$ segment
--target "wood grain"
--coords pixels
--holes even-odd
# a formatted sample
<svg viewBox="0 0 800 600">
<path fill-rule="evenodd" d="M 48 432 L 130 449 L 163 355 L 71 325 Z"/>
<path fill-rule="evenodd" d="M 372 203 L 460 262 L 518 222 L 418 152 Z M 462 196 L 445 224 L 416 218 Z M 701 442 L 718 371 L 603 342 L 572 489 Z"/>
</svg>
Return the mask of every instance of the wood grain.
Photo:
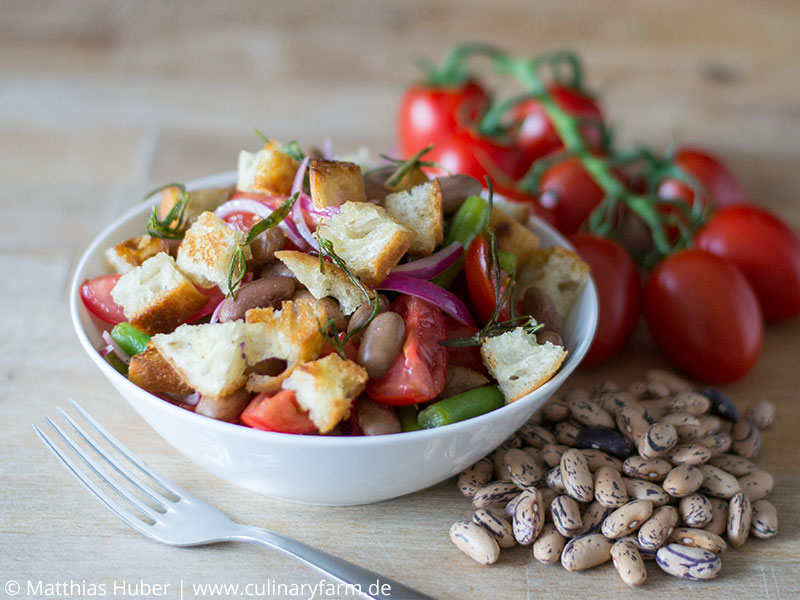
<svg viewBox="0 0 800 600">
<path fill-rule="evenodd" d="M 148 462 L 238 520 L 273 528 L 391 576 L 439 598 L 635 598 L 643 592 L 627 589 L 610 566 L 579 575 L 533 562 L 529 547 L 505 551 L 497 565 L 484 569 L 459 553 L 447 539 L 449 523 L 471 512 L 451 480 L 407 497 L 364 507 L 328 508 L 292 505 L 235 488 L 206 474 L 152 433 L 83 356 L 67 317 L 66 288 L 75 259 L 98 231 L 157 184 L 233 169 L 238 149 L 256 147 L 255 126 L 278 138 L 314 143 L 330 137 L 338 149 L 351 150 L 363 144 L 382 151 L 393 145 L 393 119 L 401 92 L 416 76 L 413 57 L 437 59 L 454 44 L 466 40 L 492 42 L 524 55 L 573 46 L 585 56 L 591 85 L 600 90 L 620 140 L 664 147 L 676 140 L 708 146 L 732 165 L 750 196 L 799 227 L 800 91 L 800 4 L 793 0 L 758 3 L 716 0 L 643 3 L 632 0 L 544 2 L 520 1 L 294 2 L 19 1 L 1 0 L 0 21 L 0 176 L 3 180 L 0 255 L 2 340 L 0 351 L 0 586 L 7 580 L 170 583 L 168 598 L 180 598 L 178 586 L 202 583 L 318 583 L 321 577 L 290 559 L 243 544 L 181 551 L 155 544 L 130 531 L 84 492 L 37 441 L 30 427 L 73 395 Z M 764 397 L 777 404 L 778 423 L 765 433 L 761 463 L 776 476 L 774 501 L 781 520 L 781 534 L 773 540 L 755 540 L 723 556 L 723 572 L 715 583 L 694 584 L 673 580 L 653 567 L 645 590 L 654 597 L 799 598 L 800 532 L 798 465 L 800 412 L 797 363 L 800 321 L 768 327 L 761 359 L 747 379 L 724 388 L 742 404 Z M 642 331 L 629 350 L 605 367 L 576 374 L 573 384 L 588 384 L 602 377 L 628 382 L 662 361 Z"/>
</svg>

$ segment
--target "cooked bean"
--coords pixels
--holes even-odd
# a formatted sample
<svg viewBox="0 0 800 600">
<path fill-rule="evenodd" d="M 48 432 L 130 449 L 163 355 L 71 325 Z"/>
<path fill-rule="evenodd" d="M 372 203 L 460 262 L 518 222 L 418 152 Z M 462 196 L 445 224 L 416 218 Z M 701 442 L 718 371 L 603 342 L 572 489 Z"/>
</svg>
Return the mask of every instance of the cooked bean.
<svg viewBox="0 0 800 600">
<path fill-rule="evenodd" d="M 249 368 L 248 372 L 271 377 L 277 376 L 285 371 L 287 367 L 287 361 L 275 358 L 270 358 L 260 361 Z"/>
<path fill-rule="evenodd" d="M 552 564 L 558 562 L 560 559 L 562 551 L 567 540 L 560 534 L 552 523 L 547 523 L 543 528 L 540 534 L 533 544 L 533 555 L 536 560 L 545 564 Z"/>
<path fill-rule="evenodd" d="M 220 322 L 226 322 L 244 319 L 246 311 L 253 308 L 266 307 L 280 308 L 282 302 L 291 298 L 295 290 L 295 280 L 284 277 L 273 277 L 264 279 L 257 279 L 240 286 L 236 292 L 235 298 L 229 297 L 223 300 L 218 316 Z"/>
<path fill-rule="evenodd" d="M 769 501 L 761 499 L 755 502 L 752 505 L 751 533 L 758 538 L 767 538 L 775 536 L 778 532 L 778 519 L 775 507 Z"/>
<path fill-rule="evenodd" d="M 332 319 L 336 327 L 339 331 L 344 331 L 347 326 L 347 318 L 342 311 L 337 301 L 329 297 L 324 297 L 320 299 L 316 299 L 307 289 L 300 289 L 295 292 L 291 299 L 294 301 L 300 299 L 305 299 L 320 303 L 322 304 L 325 310 L 327 319 Z"/>
<path fill-rule="evenodd" d="M 560 463 L 561 477 L 566 493 L 573 498 L 582 502 L 590 502 L 593 498 L 593 479 L 583 454 L 578 450 L 573 448 L 568 450 L 562 455 Z"/>
<path fill-rule="evenodd" d="M 711 451 L 706 447 L 699 444 L 681 444 L 674 447 L 663 456 L 674 465 L 688 464 L 697 466 L 707 462 L 711 457 Z"/>
<path fill-rule="evenodd" d="M 629 534 L 641 526 L 645 521 L 649 519 L 653 511 L 653 503 L 647 500 L 634 500 L 615 510 L 604 520 L 601 528 L 602 534 L 610 539 L 615 539 Z"/>
<path fill-rule="evenodd" d="M 459 394 L 476 388 L 483 387 L 489 384 L 489 379 L 482 374 L 472 369 L 458 365 L 449 365 L 448 367 L 445 386 L 440 395 L 445 398 Z"/>
<path fill-rule="evenodd" d="M 702 529 L 683 527 L 678 527 L 673 530 L 669 540 L 686 546 L 697 547 L 718 554 L 725 550 L 727 545 L 723 539 L 718 535 L 709 531 Z"/>
<path fill-rule="evenodd" d="M 355 310 L 349 318 L 347 329 L 347 333 L 350 334 L 359 327 L 361 327 L 370 317 L 374 308 L 374 301 L 364 303 Z M 389 306 L 388 298 L 381 293 L 378 298 L 378 314 L 388 311 Z M 351 336 L 352 339 L 358 340 L 363 333 L 362 330 L 359 334 Z"/>
<path fill-rule="evenodd" d="M 725 532 L 727 527 L 728 501 L 723 499 L 711 497 L 713 498 L 708 498 L 712 508 L 712 520 L 704 526 L 703 529 L 717 535 L 721 535 Z"/>
<path fill-rule="evenodd" d="M 580 509 L 576 501 L 570 497 L 565 495 L 561 495 L 553 499 L 550 505 L 550 510 L 552 522 L 560 533 L 566 537 L 572 537 L 578 534 L 582 526 L 582 521 Z"/>
<path fill-rule="evenodd" d="M 520 498 L 516 501 L 513 514 L 512 528 L 514 537 L 519 544 L 524 545 L 532 544 L 543 528 L 545 519 L 545 512 L 542 497 L 539 491 L 535 488 L 530 488 L 523 491 Z"/>
<path fill-rule="evenodd" d="M 267 278 L 279 276 L 282 277 L 287 277 L 292 279 L 296 279 L 295 275 L 285 264 L 280 261 L 274 261 L 265 265 L 259 272 L 259 278 Z"/>
<path fill-rule="evenodd" d="M 520 488 L 531 486 L 541 486 L 545 484 L 546 480 L 546 473 L 529 454 L 520 449 L 510 449 L 505 453 L 504 460 L 506 470 L 511 480 Z"/>
<path fill-rule="evenodd" d="M 629 540 L 617 540 L 612 546 L 610 551 L 613 564 L 623 581 L 627 584 L 633 586 L 637 586 L 642 584 L 646 581 L 647 573 L 643 560 L 636 544 Z"/>
<path fill-rule="evenodd" d="M 731 454 L 721 454 L 711 458 L 708 463 L 717 467 L 737 477 L 741 477 L 759 470 L 759 468 L 756 464 L 745 458 Z"/>
<path fill-rule="evenodd" d="M 473 514 L 472 521 L 487 530 L 494 538 L 500 548 L 508 548 L 516 545 L 516 541 L 514 537 L 511 524 L 503 517 L 490 510 L 484 509 L 477 509 Z"/>
<path fill-rule="evenodd" d="M 730 499 L 728 511 L 727 534 L 728 540 L 732 548 L 737 548 L 743 545 L 749 536 L 752 516 L 752 506 L 750 501 L 746 495 L 740 492 L 736 494 Z"/>
<path fill-rule="evenodd" d="M 719 498 L 730 498 L 741 490 L 738 480 L 732 475 L 712 465 L 699 465 L 698 468 L 703 474 L 703 482 L 698 491 Z"/>
<path fill-rule="evenodd" d="M 774 484 L 774 477 L 768 472 L 760 469 L 738 479 L 741 491 L 748 497 L 751 502 L 755 502 L 764 498 L 771 492 Z"/>
<path fill-rule="evenodd" d="M 357 403 L 357 416 L 359 425 L 365 435 L 369 436 L 374 435 L 383 435 L 401 432 L 400 420 L 392 407 L 386 405 L 373 402 L 365 398 L 361 398 Z"/>
<path fill-rule="evenodd" d="M 679 518 L 678 511 L 672 506 L 662 506 L 655 509 L 650 518 L 645 521 L 639 529 L 637 539 L 640 547 L 656 550 L 664 544 L 669 538 Z"/>
<path fill-rule="evenodd" d="M 673 466 L 670 462 L 662 458 L 656 458 L 646 459 L 639 456 L 631 456 L 624 461 L 623 466 L 623 472 L 629 477 L 647 480 L 657 482 L 663 481 L 667 474 L 672 470 Z"/>
<path fill-rule="evenodd" d="M 700 493 L 693 493 L 681 499 L 679 506 L 679 511 L 682 519 L 685 524 L 691 527 L 702 528 L 710 522 L 712 518 L 712 505 L 706 496 Z"/>
<path fill-rule="evenodd" d="M 250 393 L 246 389 L 242 388 L 229 395 L 215 397 L 206 395 L 201 396 L 199 401 L 195 408 L 196 413 L 218 420 L 229 422 L 238 422 L 241 414 L 244 409 L 249 403 L 251 399 Z"/>
<path fill-rule="evenodd" d="M 700 392 L 707 397 L 711 404 L 711 411 L 725 419 L 734 423 L 738 422 L 740 417 L 738 408 L 732 400 L 718 390 L 712 387 L 707 387 Z"/>
<path fill-rule="evenodd" d="M 476 179 L 468 175 L 462 174 L 454 174 L 437 178 L 441 187 L 442 201 L 442 211 L 445 215 L 456 211 L 467 197 L 474 196 L 479 196 L 482 190 L 482 184 Z"/>
<path fill-rule="evenodd" d="M 450 539 L 461 551 L 480 564 L 493 564 L 499 556 L 500 548 L 493 536 L 483 528 L 475 523 L 465 520 L 461 520 L 454 523 L 450 528 Z"/>
<path fill-rule="evenodd" d="M 609 467 L 601 467 L 595 471 L 594 478 L 594 492 L 596 500 L 604 506 L 611 508 L 617 508 L 627 503 L 628 497 L 626 489 L 619 471 Z"/>
<path fill-rule="evenodd" d="M 632 442 L 616 430 L 602 427 L 584 427 L 579 430 L 574 443 L 575 447 L 586 449 L 588 448 L 593 449 L 602 450 L 619 458 L 624 459 L 635 452 L 635 447 Z"/>
<path fill-rule="evenodd" d="M 702 484 L 704 479 L 703 473 L 696 467 L 691 465 L 680 465 L 673 468 L 667 475 L 662 484 L 663 489 L 673 497 L 682 498 L 698 490 Z"/>
<path fill-rule="evenodd" d="M 275 261 L 274 253 L 282 249 L 285 241 L 285 235 L 282 229 L 278 227 L 272 227 L 255 237 L 249 246 L 252 256 L 247 262 L 248 270 L 256 271 L 268 264 Z"/>
<path fill-rule="evenodd" d="M 644 480 L 628 478 L 623 477 L 623 480 L 628 494 L 632 499 L 645 500 L 652 502 L 654 506 L 661 506 L 668 503 L 670 498 L 659 485 Z"/>
<path fill-rule="evenodd" d="M 663 455 L 673 448 L 677 442 L 677 433 L 674 427 L 669 424 L 656 423 L 648 428 L 644 435 L 640 439 L 638 445 L 639 454 L 644 458 L 655 458 Z"/>
<path fill-rule="evenodd" d="M 387 372 L 394 362 L 403 345 L 405 334 L 405 325 L 402 317 L 397 313 L 389 311 L 380 314 L 373 319 L 364 331 L 358 353 L 358 364 L 365 368 L 371 379 L 379 378 Z"/>
<path fill-rule="evenodd" d="M 760 429 L 766 429 L 771 425 L 774 419 L 775 408 L 773 404 L 765 400 L 759 400 L 749 406 L 745 413 L 746 419 L 753 423 Z"/>
<path fill-rule="evenodd" d="M 731 433 L 732 443 L 731 448 L 734 453 L 748 459 L 753 459 L 760 452 L 760 433 L 754 424 L 746 420 L 740 420 L 733 428 Z"/>
<path fill-rule="evenodd" d="M 500 480 L 489 483 L 478 489 L 473 497 L 473 505 L 477 508 L 482 508 L 503 507 L 514 497 L 519 494 L 519 490 L 515 484 L 509 480 Z"/>
<path fill-rule="evenodd" d="M 472 498 L 478 490 L 491 481 L 493 470 L 492 464 L 490 460 L 486 458 L 482 458 L 464 471 L 459 475 L 457 484 L 460 491 L 467 497 Z"/>
<path fill-rule="evenodd" d="M 689 580 L 703 580 L 715 578 L 721 569 L 721 561 L 716 554 L 702 549 L 673 543 L 659 549 L 657 553 L 657 563 L 662 570 L 671 575 Z"/>
<path fill-rule="evenodd" d="M 550 297 L 541 289 L 535 286 L 530 286 L 525 292 L 522 299 L 522 313 L 530 315 L 535 319 L 537 323 L 544 324 L 546 329 L 559 334 L 562 330 L 562 323 L 555 305 Z"/>
<path fill-rule="evenodd" d="M 570 571 L 579 571 L 591 568 L 599 565 L 610 560 L 611 556 L 610 550 L 613 542 L 599 533 L 594 533 L 583 536 L 574 538 L 569 541 L 564 548 L 561 557 L 561 562 L 563 567 Z"/>
<path fill-rule="evenodd" d="M 580 535 L 588 533 L 592 533 L 600 529 L 605 518 L 611 513 L 613 509 L 602 505 L 599 501 L 594 501 L 587 506 L 581 514 L 581 527 L 578 533 Z"/>
</svg>

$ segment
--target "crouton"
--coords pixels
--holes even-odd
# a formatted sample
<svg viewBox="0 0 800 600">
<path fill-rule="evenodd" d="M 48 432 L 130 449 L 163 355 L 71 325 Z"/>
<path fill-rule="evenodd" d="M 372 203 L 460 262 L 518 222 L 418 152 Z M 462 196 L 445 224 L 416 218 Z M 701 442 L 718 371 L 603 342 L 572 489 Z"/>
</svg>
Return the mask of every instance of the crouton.
<svg viewBox="0 0 800 600">
<path fill-rule="evenodd" d="M 540 245 L 539 237 L 526 227 L 513 219 L 500 209 L 493 207 L 490 218 L 490 226 L 494 231 L 498 249 L 515 255 L 520 266 L 529 262 Z"/>
<path fill-rule="evenodd" d="M 230 198 L 235 190 L 232 186 L 223 188 L 207 188 L 189 191 L 187 193 L 187 200 L 183 216 L 183 222 L 190 224 L 202 213 L 206 211 L 213 211 Z M 182 192 L 179 187 L 171 186 L 161 191 L 161 199 L 158 206 L 157 215 L 160 220 L 164 220 L 175 205 L 180 201 Z M 176 227 L 179 225 L 176 220 L 169 226 Z"/>
<path fill-rule="evenodd" d="M 168 332 L 187 320 L 206 304 L 207 299 L 178 268 L 173 258 L 162 252 L 144 261 L 141 266 L 136 267 L 121 277 L 111 292 L 113 300 L 122 307 L 126 318 L 136 327 L 149 334 Z"/>
<path fill-rule="evenodd" d="M 352 402 L 363 390 L 368 377 L 364 368 L 349 360 L 342 359 L 336 352 L 318 360 L 297 365 L 290 376 L 283 383 L 283 388 L 295 391 L 298 405 L 309 412 L 309 416 L 322 433 L 327 433 L 338 423 L 349 415 Z"/>
<path fill-rule="evenodd" d="M 309 173 L 310 194 L 313 204 L 320 209 L 329 206 L 339 206 L 346 202 L 363 202 L 367 200 L 362 172 L 359 166 L 351 162 L 324 160 L 314 160 L 310 162 Z"/>
<path fill-rule="evenodd" d="M 296 365 L 290 365 L 282 372 L 277 375 L 265 375 L 254 373 L 249 373 L 246 385 L 247 392 L 274 394 L 281 389 L 283 382 L 292 372 Z"/>
<path fill-rule="evenodd" d="M 575 253 L 563 247 L 555 246 L 544 249 L 540 249 L 535 252 L 530 263 L 522 269 L 519 276 L 518 293 L 522 293 L 530 286 L 538 287 L 551 298 L 563 323 L 587 281 L 589 276 L 589 266 Z"/>
<path fill-rule="evenodd" d="M 372 286 L 379 284 L 399 261 L 408 250 L 415 237 L 415 233 L 391 217 L 384 208 L 369 203 L 345 202 L 337 214 L 329 217 L 319 229 L 319 236 L 330 241 L 334 250 L 360 279 Z"/>
<path fill-rule="evenodd" d="M 294 178 L 299 167 L 300 163 L 288 154 L 273 147 L 261 150 L 256 153 L 241 151 L 239 156 L 237 189 L 244 192 L 250 192 L 286 195 L 290 193 Z"/>
<path fill-rule="evenodd" d="M 160 334 L 153 336 L 152 341 L 154 346 L 184 380 L 194 389 L 203 395 L 216 397 L 229 395 L 245 385 L 246 378 L 245 373 L 246 365 L 243 348 L 244 342 L 244 324 L 241 320 L 222 323 L 191 325 L 182 325 L 169 334 Z"/>
<path fill-rule="evenodd" d="M 539 345 L 536 340 L 536 334 L 525 331 L 521 326 L 503 334 L 485 339 L 481 346 L 481 355 L 484 363 L 491 374 L 498 382 L 507 404 L 516 401 L 544 384 L 557 372 L 568 353 L 563 347 L 554 345 L 550 341 Z"/>
<path fill-rule="evenodd" d="M 249 309 L 246 314 L 245 341 L 245 356 L 248 364 L 253 365 L 270 358 L 285 359 L 288 363 L 303 362 L 317 358 L 326 341 L 319 329 L 326 324 L 326 313 L 323 305 L 312 299 L 299 299 L 295 301 L 284 301 L 279 311 L 271 307 Z"/>
<path fill-rule="evenodd" d="M 130 381 L 149 392 L 156 394 L 164 394 L 187 395 L 191 393 L 192 389 L 173 368 L 150 341 L 145 351 L 131 357 L 128 372 L 128 377 Z"/>
<path fill-rule="evenodd" d="M 168 253 L 169 246 L 166 240 L 152 237 L 148 235 L 144 235 L 126 240 L 119 244 L 106 250 L 104 255 L 110 266 L 118 273 L 126 273 L 135 267 L 139 266 L 147 259 L 161 252 Z"/>
<path fill-rule="evenodd" d="M 203 212 L 187 231 L 177 253 L 177 265 L 193 283 L 206 288 L 217 286 L 226 294 L 230 292 L 228 282 L 230 267 L 237 249 L 246 237 L 245 233 L 227 226 L 225 222 L 211 212 Z M 251 256 L 249 248 L 245 247 L 245 259 Z"/>
<path fill-rule="evenodd" d="M 319 259 L 299 251 L 280 251 L 275 253 L 275 257 L 286 265 L 315 298 L 320 299 L 330 296 L 337 300 L 342 311 L 346 315 L 350 315 L 362 304 L 370 300 L 362 292 L 338 266 L 325 262 L 324 273 L 320 271 Z"/>
<path fill-rule="evenodd" d="M 411 254 L 426 256 L 432 254 L 436 246 L 443 242 L 443 233 L 442 191 L 438 180 L 413 187 L 409 190 L 390 194 L 385 197 L 383 205 L 389 215 L 416 234 L 407 251 Z"/>
</svg>

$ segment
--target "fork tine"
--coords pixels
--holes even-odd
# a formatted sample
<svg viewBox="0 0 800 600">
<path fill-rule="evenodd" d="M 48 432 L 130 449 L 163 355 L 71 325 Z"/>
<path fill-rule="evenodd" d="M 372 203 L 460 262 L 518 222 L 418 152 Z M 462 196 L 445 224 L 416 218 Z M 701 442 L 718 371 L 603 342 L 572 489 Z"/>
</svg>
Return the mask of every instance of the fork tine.
<svg viewBox="0 0 800 600">
<path fill-rule="evenodd" d="M 61 416 L 81 438 L 111 466 L 135 487 L 150 498 L 160 506 L 166 510 L 167 504 L 171 502 L 156 490 L 152 489 L 139 478 L 134 473 L 99 444 L 60 407 L 55 408 Z"/>
<path fill-rule="evenodd" d="M 165 489 L 169 491 L 179 498 L 192 498 L 193 496 L 176 485 L 145 462 L 109 432 L 72 398 L 68 398 L 70 403 L 83 418 L 87 422 L 110 444 L 146 475 Z"/>
<path fill-rule="evenodd" d="M 119 495 L 144 514 L 157 523 L 161 514 L 145 504 L 139 499 L 111 478 L 108 474 L 84 449 L 77 445 L 75 441 L 67 435 L 65 431 L 48 417 L 45 417 L 45 420 L 64 442 L 94 473 L 114 490 Z M 91 480 L 84 476 L 84 482 Z"/>
<path fill-rule="evenodd" d="M 132 514 L 121 505 L 110 497 L 75 464 L 37 425 L 33 425 L 33 428 L 48 448 L 66 467 L 78 480 L 82 483 L 110 510 L 124 522 L 144 535 L 150 535 L 148 529 L 148 525 Z"/>
</svg>

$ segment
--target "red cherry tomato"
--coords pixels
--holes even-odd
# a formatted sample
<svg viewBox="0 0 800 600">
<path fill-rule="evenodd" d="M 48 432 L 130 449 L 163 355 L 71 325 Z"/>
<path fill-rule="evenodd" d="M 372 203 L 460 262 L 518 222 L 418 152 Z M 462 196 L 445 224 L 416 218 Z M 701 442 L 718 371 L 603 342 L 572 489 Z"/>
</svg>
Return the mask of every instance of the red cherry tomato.
<svg viewBox="0 0 800 600">
<path fill-rule="evenodd" d="M 517 105 L 512 113 L 519 124 L 516 130 L 516 145 L 523 150 L 530 164 L 535 160 L 562 148 L 563 144 L 539 100 L 531 99 Z M 581 126 L 581 132 L 590 149 L 598 150 L 602 148 L 603 140 L 601 111 L 593 98 L 579 91 L 569 87 L 554 85 L 548 91 L 556 103 L 569 114 L 585 121 L 587 125 Z"/>
<path fill-rule="evenodd" d="M 718 208 L 746 204 L 747 200 L 742 188 L 727 168 L 716 158 L 702 150 L 690 148 L 682 148 L 675 154 L 675 163 L 696 179 L 704 188 L 709 197 L 713 207 Z M 675 179 L 668 179 L 661 183 L 658 189 L 658 195 L 665 198 L 683 199 L 690 207 L 694 202 L 694 193 L 691 187 Z"/>
<path fill-rule="evenodd" d="M 437 397 L 445 387 L 448 362 L 447 349 L 438 343 L 447 337 L 445 321 L 439 308 L 419 298 L 402 295 L 392 305 L 392 310 L 403 316 L 405 323 L 405 338 L 401 352 L 390 369 L 383 377 L 368 381 L 366 388 L 367 395 L 376 402 L 392 405 L 405 405 L 428 401 Z"/>
<path fill-rule="evenodd" d="M 540 192 L 541 204 L 552 213 L 555 225 L 563 234 L 568 235 L 577 231 L 594 209 L 604 199 L 604 192 L 586 171 L 579 159 L 575 157 L 570 157 L 547 168 L 540 179 Z"/>
<path fill-rule="evenodd" d="M 291 390 L 282 390 L 273 395 L 262 393 L 254 397 L 242 413 L 240 419 L 247 426 L 267 431 L 296 434 L 308 434 L 317 433 L 318 429 L 308 415 L 308 411 L 303 410 L 297 405 L 295 392 Z"/>
<path fill-rule="evenodd" d="M 448 358 L 448 364 L 466 367 L 482 373 L 486 370 L 481 358 L 479 347 L 475 346 L 455 347 L 447 346 Z M 472 337 L 479 332 L 478 328 L 461 323 L 446 314 L 445 319 L 448 340 L 453 339 Z"/>
<path fill-rule="evenodd" d="M 414 86 L 405 93 L 399 111 L 397 137 L 403 156 L 410 156 L 432 144 L 437 145 L 459 127 L 459 122 L 473 122 L 482 110 L 487 95 L 480 85 L 473 81 L 468 81 L 462 85 L 451 87 L 435 87 L 424 85 Z"/>
<path fill-rule="evenodd" d="M 589 366 L 601 364 L 615 355 L 624 347 L 635 331 L 639 318 L 641 307 L 641 282 L 636 264 L 622 246 L 615 241 L 587 233 L 577 233 L 568 237 L 580 255 L 590 266 L 592 275 L 597 289 L 599 302 L 599 317 L 597 330 L 592 344 L 582 363 Z"/>
<path fill-rule="evenodd" d="M 483 235 L 477 235 L 470 244 L 465 254 L 464 273 L 472 304 L 481 324 L 488 323 L 495 308 L 497 296 L 502 297 L 510 278 L 505 273 L 501 273 L 501 293 L 496 295 L 494 282 L 490 274 L 490 268 L 489 245 Z M 498 321 L 504 321 L 510 319 L 510 311 L 508 303 L 500 311 Z"/>
<path fill-rule="evenodd" d="M 734 264 L 701 250 L 689 249 L 667 256 L 651 273 L 644 287 L 644 312 L 649 329 L 658 345 L 669 360 L 688 374 L 703 382 L 715 384 L 730 382 L 743 377 L 754 366 L 760 351 L 763 334 L 762 316 L 757 297 L 741 271 Z"/>
<path fill-rule="evenodd" d="M 124 314 L 123 308 L 114 301 L 111 292 L 122 274 L 108 274 L 85 280 L 80 287 L 80 293 L 83 303 L 89 311 L 100 319 L 111 324 L 116 324 L 127 320 Z"/>
<path fill-rule="evenodd" d="M 198 291 L 205 295 L 208 299 L 205 305 L 196 313 L 186 320 L 187 323 L 192 323 L 205 317 L 211 315 L 218 305 L 224 300 L 225 296 L 218 286 L 214 286 L 213 288 L 206 288 L 195 286 Z"/>
<path fill-rule="evenodd" d="M 701 249 L 732 262 L 740 269 L 751 285 L 757 296 L 765 319 L 769 321 L 777 321 L 791 318 L 800 314 L 800 237 L 772 214 L 762 209 L 750 206 L 734 206 L 717 211 L 695 237 L 695 245 Z"/>
<path fill-rule="evenodd" d="M 522 151 L 516 146 L 483 136 L 472 130 L 461 127 L 453 131 L 450 136 L 441 140 L 425 158 L 439 164 L 446 171 L 471 175 L 482 182 L 487 175 L 494 181 L 511 183 L 523 177 L 529 165 Z"/>
</svg>

